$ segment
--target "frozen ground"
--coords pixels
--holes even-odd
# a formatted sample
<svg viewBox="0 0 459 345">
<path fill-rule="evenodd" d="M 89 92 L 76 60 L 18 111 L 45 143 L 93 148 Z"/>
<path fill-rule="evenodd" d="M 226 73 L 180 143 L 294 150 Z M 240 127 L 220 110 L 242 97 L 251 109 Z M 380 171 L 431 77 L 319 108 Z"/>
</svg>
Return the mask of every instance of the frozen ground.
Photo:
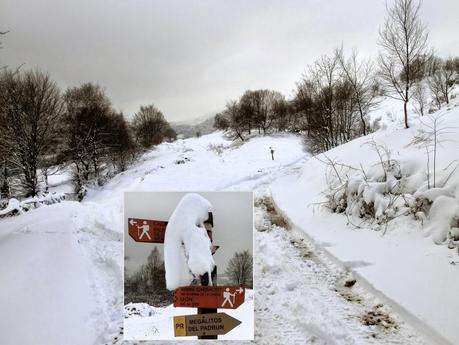
<svg viewBox="0 0 459 345">
<path fill-rule="evenodd" d="M 257 209 L 258 221 L 265 224 L 262 232 L 256 231 L 255 280 L 255 342 L 259 344 L 293 343 L 300 338 L 302 344 L 420 344 L 437 342 L 421 338 L 418 331 L 433 330 L 435 334 L 451 335 L 455 317 L 447 319 L 456 309 L 457 266 L 448 265 L 454 254 L 443 246 L 433 245 L 432 240 L 408 229 L 395 236 L 391 230 L 382 238 L 379 232 L 368 230 L 356 231 L 348 227 L 344 216 L 325 213 L 313 214 L 309 204 L 320 199 L 324 184 L 321 166 L 304 151 L 301 138 L 291 135 L 256 138 L 242 145 L 235 145 L 218 132 L 206 136 L 162 144 L 142 157 L 141 161 L 100 188 L 90 190 L 83 203 L 65 202 L 32 210 L 23 215 L 0 220 L 0 262 L 5 263 L 0 266 L 1 344 L 33 343 L 38 344 L 119 344 L 123 335 L 122 256 L 123 191 L 149 190 L 255 190 L 258 198 L 268 195 L 274 181 L 273 196 L 278 205 L 297 226 L 289 231 L 270 225 L 272 218 L 261 202 Z M 334 151 L 347 159 L 353 155 L 366 159 L 354 146 L 344 146 Z M 379 136 L 390 141 L 398 122 L 393 120 Z M 396 257 L 397 247 L 412 246 L 409 257 Z M 419 318 L 414 303 L 420 308 L 431 308 L 430 318 Z M 342 286 L 353 271 L 358 282 L 351 289 Z M 66 190 L 65 178 L 57 179 L 59 191 Z M 401 308 L 392 308 L 385 303 L 393 300 L 397 307 L 410 300 Z M 383 253 L 389 260 L 376 262 L 378 255 Z M 271 160 L 269 146 L 275 148 L 275 161 Z M 328 253 L 343 261 L 334 264 Z M 415 266 L 419 258 L 426 266 Z M 308 239 L 314 238 L 314 246 Z"/>
</svg>

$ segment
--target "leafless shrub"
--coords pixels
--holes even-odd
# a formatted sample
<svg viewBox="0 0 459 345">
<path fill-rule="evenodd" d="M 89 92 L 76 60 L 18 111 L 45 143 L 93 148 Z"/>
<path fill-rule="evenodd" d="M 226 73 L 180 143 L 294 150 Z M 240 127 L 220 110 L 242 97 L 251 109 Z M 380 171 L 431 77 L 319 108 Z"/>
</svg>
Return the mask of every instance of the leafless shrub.
<svg viewBox="0 0 459 345">
<path fill-rule="evenodd" d="M 426 162 L 428 186 L 429 190 L 431 188 L 430 179 L 432 170 L 433 179 L 433 183 L 432 187 L 436 188 L 437 158 L 437 148 L 449 140 L 445 136 L 452 133 L 453 127 L 445 126 L 445 118 L 444 120 L 445 113 L 436 115 L 429 114 L 426 119 L 420 120 L 423 126 L 413 138 L 410 144 L 413 145 L 424 147 L 426 154 Z M 432 155 L 432 169 L 430 163 L 431 157 Z"/>
</svg>

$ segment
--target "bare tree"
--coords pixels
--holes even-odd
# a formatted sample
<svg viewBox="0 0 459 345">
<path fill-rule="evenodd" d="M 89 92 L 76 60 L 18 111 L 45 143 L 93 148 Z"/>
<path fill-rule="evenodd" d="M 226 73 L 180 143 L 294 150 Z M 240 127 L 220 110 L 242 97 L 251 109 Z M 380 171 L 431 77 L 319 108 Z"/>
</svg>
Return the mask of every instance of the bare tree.
<svg viewBox="0 0 459 345">
<path fill-rule="evenodd" d="M 109 160 L 117 171 L 123 171 L 127 169 L 128 164 L 134 160 L 138 156 L 139 150 L 133 139 L 128 123 L 125 119 L 123 114 L 121 113 L 112 112 L 108 119 L 107 128 L 108 131 L 111 135 L 106 139 L 108 139 L 105 143 L 109 150 L 108 158 Z"/>
<path fill-rule="evenodd" d="M 4 163 L 3 167 L 1 183 L 0 188 L 0 199 L 7 198 L 10 196 L 10 187 L 8 181 L 8 174 L 7 165 L 5 164 Z"/>
<path fill-rule="evenodd" d="M 132 127 L 137 140 L 142 147 L 147 148 L 159 144 L 164 140 L 166 132 L 170 129 L 170 126 L 159 109 L 153 105 L 149 105 L 147 106 L 141 106 L 139 111 L 134 116 L 132 123 Z"/>
<path fill-rule="evenodd" d="M 230 119 L 224 114 L 226 113 L 217 113 L 214 118 L 214 122 L 213 127 L 216 129 L 225 131 L 229 129 L 230 125 Z"/>
<path fill-rule="evenodd" d="M 370 97 L 365 85 L 360 78 L 353 78 L 354 86 L 345 73 L 341 71 L 337 53 L 332 56 L 323 56 L 313 64 L 303 76 L 303 80 L 297 86 L 297 92 L 292 103 L 295 110 L 305 117 L 303 129 L 307 130 L 306 140 L 314 152 L 323 152 L 361 135 L 363 131 L 361 122 L 370 108 L 376 94 Z M 352 69 L 342 58 L 348 72 Z M 360 98 L 360 109 L 356 94 L 357 90 Z"/>
<path fill-rule="evenodd" d="M 244 118 L 251 119 L 251 126 L 257 128 L 259 133 L 263 132 L 264 135 L 271 129 L 275 121 L 280 116 L 277 112 L 283 109 L 278 105 L 285 100 L 283 95 L 276 91 L 262 89 L 264 90 L 249 90 L 244 93 L 239 102 L 240 110 L 243 114 Z"/>
<path fill-rule="evenodd" d="M 417 112 L 422 116 L 424 115 L 424 111 L 426 107 L 428 104 L 428 93 L 425 85 L 423 81 L 418 81 L 418 82 L 414 84 L 413 92 L 412 93 L 412 97 L 415 102 L 417 105 Z"/>
<path fill-rule="evenodd" d="M 151 251 L 145 263 L 130 275 L 125 270 L 125 287 L 124 291 L 125 295 L 125 302 L 127 303 L 131 302 L 135 303 L 140 302 L 148 303 L 153 306 L 165 306 L 172 303 L 172 293 L 166 288 L 165 271 L 164 262 L 158 249 L 155 247 Z M 125 260 L 129 260 L 129 257 L 125 258 Z"/>
<path fill-rule="evenodd" d="M 60 92 L 55 82 L 51 80 L 50 76 L 39 71 L 28 71 L 23 73 L 4 71 L 1 77 L 0 112 L 2 131 L 0 135 L 0 144 L 7 150 L 6 158 L 10 164 L 19 169 L 22 179 L 24 190 L 26 196 L 34 196 L 39 192 L 37 170 L 45 154 L 50 147 L 53 138 L 56 134 L 55 130 L 63 109 Z"/>
<path fill-rule="evenodd" d="M 442 102 L 447 102 L 445 103 L 449 105 L 450 95 L 455 86 L 455 64 L 453 59 L 449 59 L 443 62 L 434 74 L 430 77 L 429 82 L 429 86 L 437 104 L 438 108 L 440 108 Z"/>
<path fill-rule="evenodd" d="M 362 125 L 363 135 L 366 135 L 368 127 L 366 120 L 369 111 L 377 104 L 376 99 L 378 89 L 375 76 L 373 72 L 374 68 L 374 64 L 370 59 L 359 61 L 357 51 L 354 50 L 350 58 L 346 59 L 343 52 L 343 48 L 340 48 L 336 53 L 341 70 L 345 78 L 349 83 L 353 92 Z"/>
<path fill-rule="evenodd" d="M 379 62 L 381 73 L 381 78 L 385 85 L 392 91 L 389 96 L 404 101 L 404 114 L 405 128 L 409 128 L 407 105 L 410 99 L 410 90 L 419 74 L 419 68 L 425 64 L 421 62 L 428 57 L 427 51 L 428 47 L 428 30 L 421 20 L 420 15 L 421 2 L 417 0 L 395 0 L 393 6 L 387 8 L 387 16 L 384 24 L 380 31 L 380 38 L 379 43 L 383 50 L 380 54 L 379 58 Z"/>
<path fill-rule="evenodd" d="M 336 116 L 336 110 L 334 106 L 336 91 L 334 87 L 339 79 L 338 66 L 338 61 L 336 55 L 331 57 L 324 55 L 316 61 L 314 65 L 309 67 L 309 77 L 315 90 L 315 107 L 316 113 L 312 122 L 308 126 L 312 125 L 316 133 L 322 142 L 325 151 L 339 144 L 339 137 L 337 129 Z"/>
<path fill-rule="evenodd" d="M 245 113 L 240 110 L 240 107 L 237 101 L 231 101 L 226 103 L 226 107 L 223 113 L 225 117 L 230 118 L 230 127 L 234 134 L 235 138 L 237 137 L 244 141 L 245 139 L 243 135 L 245 131 L 250 132 L 250 124 L 251 120 L 247 118 Z"/>
<path fill-rule="evenodd" d="M 444 102 L 443 93 L 443 81 L 440 73 L 438 71 L 428 79 L 428 86 L 432 96 L 434 102 L 438 110 L 441 109 L 442 103 Z"/>
<path fill-rule="evenodd" d="M 94 175 L 98 177 L 101 159 L 107 152 L 104 142 L 110 139 L 110 135 L 107 126 L 110 115 L 110 102 L 103 89 L 98 85 L 90 83 L 86 83 L 76 87 L 70 88 L 65 92 L 64 97 L 66 108 L 64 120 L 63 132 L 65 137 L 65 149 L 67 157 L 73 164 L 73 179 L 75 190 L 78 194 L 85 183 L 89 181 Z"/>
<path fill-rule="evenodd" d="M 229 278 L 233 284 L 240 285 L 247 287 L 251 287 L 252 283 L 253 258 L 249 251 L 247 250 L 241 252 L 236 252 L 229 262 L 225 273 Z"/>
<path fill-rule="evenodd" d="M 89 182 L 97 181 L 101 185 L 113 171 L 123 171 L 131 160 L 135 158 L 138 150 L 132 138 L 129 126 L 122 113 L 118 113 L 113 110 L 104 89 L 98 85 L 91 83 L 86 83 L 77 87 L 69 88 L 64 95 L 66 110 L 62 127 L 62 147 L 61 152 L 64 157 L 72 166 L 74 188 L 80 197 L 84 196 L 84 186 Z"/>
</svg>

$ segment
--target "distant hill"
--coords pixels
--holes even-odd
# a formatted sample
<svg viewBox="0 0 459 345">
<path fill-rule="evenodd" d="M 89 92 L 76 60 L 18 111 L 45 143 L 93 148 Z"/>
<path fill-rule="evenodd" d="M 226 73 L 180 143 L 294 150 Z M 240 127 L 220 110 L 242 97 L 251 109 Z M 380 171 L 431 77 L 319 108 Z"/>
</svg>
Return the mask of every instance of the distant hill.
<svg viewBox="0 0 459 345">
<path fill-rule="evenodd" d="M 172 122 L 171 125 L 176 132 L 179 138 L 186 138 L 193 137 L 197 136 L 197 132 L 198 134 L 203 135 L 211 133 L 215 131 L 214 127 L 213 129 L 214 118 L 213 116 L 205 119 L 199 119 L 197 123 L 196 120 L 188 122 Z"/>
</svg>

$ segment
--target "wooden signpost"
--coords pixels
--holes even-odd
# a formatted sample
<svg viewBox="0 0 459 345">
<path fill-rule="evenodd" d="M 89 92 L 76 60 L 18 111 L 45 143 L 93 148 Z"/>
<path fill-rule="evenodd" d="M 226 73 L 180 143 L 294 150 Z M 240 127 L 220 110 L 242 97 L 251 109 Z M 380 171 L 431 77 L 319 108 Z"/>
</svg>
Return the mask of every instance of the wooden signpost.
<svg viewBox="0 0 459 345">
<path fill-rule="evenodd" d="M 128 232 L 131 237 L 137 242 L 158 243 L 164 243 L 164 239 L 166 228 L 168 222 L 164 221 L 152 220 L 133 218 L 128 218 Z"/>
<path fill-rule="evenodd" d="M 228 286 L 186 286 L 177 288 L 174 292 L 174 307 L 208 308 L 213 308 L 236 309 L 244 302 L 245 296 L 245 289 L 240 286 Z"/>
<path fill-rule="evenodd" d="M 210 284 L 210 280 L 215 284 L 217 284 L 217 267 L 216 264 L 209 278 L 209 273 L 203 274 L 205 275 L 200 276 L 200 280 L 201 286 L 207 286 Z M 204 224 L 206 230 L 211 243 L 213 243 L 213 238 L 212 233 L 214 224 L 213 221 L 213 214 L 209 211 L 208 218 Z M 197 311 L 198 315 L 209 314 L 217 313 L 217 309 L 215 307 L 207 308 L 198 307 Z M 198 335 L 198 339 L 217 339 L 219 335 L 202 334 Z M 211 254 L 214 255 L 214 253 Z"/>
<path fill-rule="evenodd" d="M 232 309 L 236 309 L 244 302 L 245 296 L 245 289 L 240 286 L 209 286 L 209 278 L 207 273 L 199 278 L 201 285 L 197 286 L 186 286 L 178 288 L 174 291 L 174 307 L 185 307 L 198 308 L 198 315 L 187 315 L 174 317 L 174 336 L 198 336 L 198 339 L 217 339 L 217 335 L 221 335 L 225 334 L 238 326 L 242 322 L 224 313 L 217 313 L 217 308 Z M 157 243 L 163 243 L 168 222 L 164 221 L 153 220 L 134 218 L 128 218 L 128 233 L 136 242 Z M 208 218 L 204 223 L 209 238 L 212 243 L 213 216 L 210 211 Z M 211 276 L 213 284 L 217 284 L 217 268 L 215 266 Z M 212 255 L 220 247 L 212 245 Z"/>
<path fill-rule="evenodd" d="M 176 337 L 181 336 L 211 336 L 222 335 L 227 333 L 239 325 L 242 322 L 224 313 L 208 313 L 210 314 L 187 315 L 174 317 L 174 334 Z"/>
<path fill-rule="evenodd" d="M 217 339 L 219 334 L 225 334 L 240 324 L 240 321 L 231 317 L 224 313 L 217 313 L 217 308 L 229 308 L 233 309 L 237 308 L 244 302 L 245 296 L 245 288 L 238 286 L 209 286 L 209 281 L 208 272 L 200 278 L 201 286 L 186 286 L 177 288 L 174 292 L 174 307 L 185 307 L 198 308 L 198 314 L 183 316 L 174 319 L 174 332 L 175 336 L 198 336 L 198 339 Z M 212 240 L 213 219 L 210 212 L 209 219 L 204 224 L 210 239 Z M 214 267 L 211 276 L 213 284 L 217 284 L 217 267 Z"/>
</svg>

